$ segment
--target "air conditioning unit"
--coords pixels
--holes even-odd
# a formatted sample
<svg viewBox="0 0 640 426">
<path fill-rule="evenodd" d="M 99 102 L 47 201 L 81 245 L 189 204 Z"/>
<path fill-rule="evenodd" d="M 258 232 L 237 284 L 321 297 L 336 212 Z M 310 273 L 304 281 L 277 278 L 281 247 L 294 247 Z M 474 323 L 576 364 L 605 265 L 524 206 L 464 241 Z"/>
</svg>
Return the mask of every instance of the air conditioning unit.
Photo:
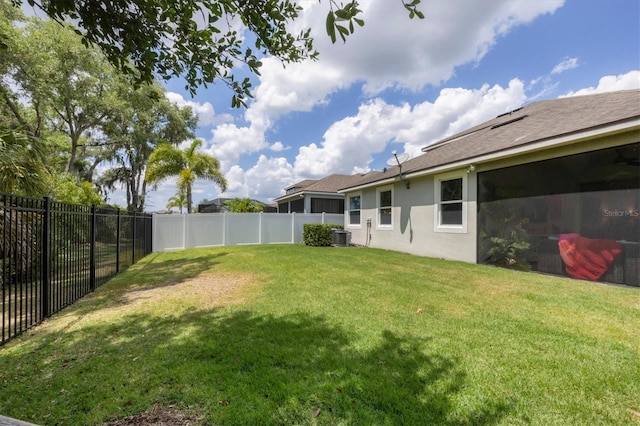
<svg viewBox="0 0 640 426">
<path fill-rule="evenodd" d="M 332 239 L 332 244 L 339 247 L 348 247 L 350 244 L 351 236 L 351 232 L 338 229 L 332 229 L 331 233 Z"/>
</svg>

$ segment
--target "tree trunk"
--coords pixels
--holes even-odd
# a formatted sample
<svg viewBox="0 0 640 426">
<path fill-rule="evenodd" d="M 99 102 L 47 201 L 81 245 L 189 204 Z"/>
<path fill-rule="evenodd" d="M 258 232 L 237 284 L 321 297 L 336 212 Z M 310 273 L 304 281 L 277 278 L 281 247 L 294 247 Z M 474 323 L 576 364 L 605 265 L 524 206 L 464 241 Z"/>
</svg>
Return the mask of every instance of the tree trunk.
<svg viewBox="0 0 640 426">
<path fill-rule="evenodd" d="M 186 187 L 187 199 L 187 213 L 190 214 L 192 213 L 192 196 L 191 185 L 187 185 Z"/>
</svg>

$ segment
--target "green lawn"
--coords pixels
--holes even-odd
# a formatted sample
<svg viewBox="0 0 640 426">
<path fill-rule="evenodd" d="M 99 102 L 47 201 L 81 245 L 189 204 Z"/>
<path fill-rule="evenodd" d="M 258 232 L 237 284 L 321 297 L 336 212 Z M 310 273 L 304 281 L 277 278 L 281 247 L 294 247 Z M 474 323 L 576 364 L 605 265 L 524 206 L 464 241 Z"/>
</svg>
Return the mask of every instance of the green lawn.
<svg viewBox="0 0 640 426">
<path fill-rule="evenodd" d="M 216 248 L 149 255 L 89 296 L 0 349 L 0 414 L 40 424 L 98 424 L 144 412 L 157 405 L 178 412 L 202 424 L 222 425 L 303 424 L 334 425 L 463 425 L 467 424 L 540 425 L 640 425 L 640 290 L 361 248 L 320 248 L 292 245 Z"/>
</svg>

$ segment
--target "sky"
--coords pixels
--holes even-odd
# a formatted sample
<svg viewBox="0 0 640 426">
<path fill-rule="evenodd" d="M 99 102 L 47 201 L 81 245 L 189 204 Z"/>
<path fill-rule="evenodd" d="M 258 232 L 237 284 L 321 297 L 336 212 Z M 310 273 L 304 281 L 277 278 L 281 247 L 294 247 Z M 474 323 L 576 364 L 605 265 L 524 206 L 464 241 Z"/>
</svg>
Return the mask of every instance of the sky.
<svg viewBox="0 0 640 426">
<path fill-rule="evenodd" d="M 329 5 L 327 1 L 299 0 L 304 9 L 293 30 L 310 27 L 320 59 L 285 66 L 270 56 L 262 60 L 261 76 L 253 79 L 255 97 L 242 109 L 231 108 L 231 92 L 222 83 L 199 89 L 193 98 L 178 78 L 165 83 L 168 98 L 179 105 L 190 105 L 200 119 L 196 136 L 204 141 L 203 151 L 218 159 L 229 186 L 223 194 L 213 182 L 197 181 L 193 188 L 195 204 L 203 199 L 246 197 L 269 202 L 284 194 L 284 188 L 302 179 L 320 179 L 333 173 L 350 174 L 383 169 L 394 151 L 417 157 L 425 146 L 526 104 L 540 100 L 606 91 L 640 88 L 640 0 L 424 0 L 419 6 L 426 18 L 410 20 L 400 0 L 360 0 L 364 25 L 344 42 L 330 43 L 324 24 Z M 176 191 L 176 181 L 170 179 L 148 194 L 147 211 L 162 210 Z M 116 192 L 108 201 L 126 204 Z"/>
</svg>

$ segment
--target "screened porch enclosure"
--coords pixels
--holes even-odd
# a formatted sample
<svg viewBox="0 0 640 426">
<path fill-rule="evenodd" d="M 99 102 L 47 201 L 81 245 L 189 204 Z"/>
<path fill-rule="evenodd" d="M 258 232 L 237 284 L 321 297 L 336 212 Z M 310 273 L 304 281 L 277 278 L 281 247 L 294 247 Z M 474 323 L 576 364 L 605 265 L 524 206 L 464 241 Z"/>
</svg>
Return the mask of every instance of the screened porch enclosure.
<svg viewBox="0 0 640 426">
<path fill-rule="evenodd" d="M 640 286 L 640 143 L 628 145 L 484 172 L 478 174 L 478 262 L 590 280 Z"/>
</svg>

